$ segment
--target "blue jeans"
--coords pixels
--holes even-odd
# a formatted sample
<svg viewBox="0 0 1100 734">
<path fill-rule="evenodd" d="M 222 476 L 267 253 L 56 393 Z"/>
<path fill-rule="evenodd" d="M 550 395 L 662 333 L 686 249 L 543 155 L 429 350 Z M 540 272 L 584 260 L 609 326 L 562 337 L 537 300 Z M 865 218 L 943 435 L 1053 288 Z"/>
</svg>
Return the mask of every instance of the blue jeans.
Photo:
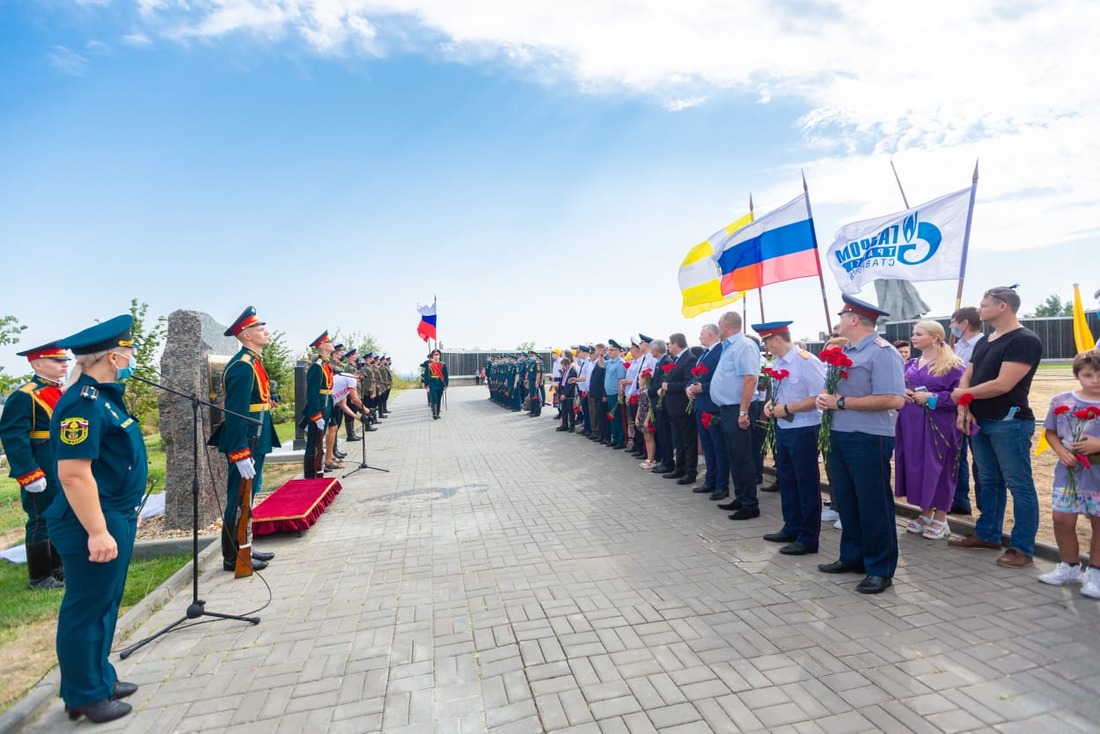
<svg viewBox="0 0 1100 734">
<path fill-rule="evenodd" d="M 976 536 L 987 542 L 1001 544 L 1008 490 L 1012 492 L 1014 524 L 1010 537 L 1010 547 L 1030 556 L 1034 554 L 1035 539 L 1039 523 L 1039 508 L 1037 494 L 1032 475 L 1031 444 L 1035 423 L 1033 419 L 993 420 L 982 419 L 977 422 L 981 430 L 972 437 L 972 448 L 980 479 L 980 505 L 982 509 L 976 523 Z"/>
<path fill-rule="evenodd" d="M 890 485 L 890 464 L 895 442 L 895 438 L 856 432 L 839 432 L 834 430 L 830 432 L 831 450 L 829 455 L 830 475 L 834 507 L 840 516 L 842 527 L 839 560 L 846 564 L 865 567 L 867 575 L 893 577 L 898 558 L 898 543 L 894 499 Z"/>
</svg>

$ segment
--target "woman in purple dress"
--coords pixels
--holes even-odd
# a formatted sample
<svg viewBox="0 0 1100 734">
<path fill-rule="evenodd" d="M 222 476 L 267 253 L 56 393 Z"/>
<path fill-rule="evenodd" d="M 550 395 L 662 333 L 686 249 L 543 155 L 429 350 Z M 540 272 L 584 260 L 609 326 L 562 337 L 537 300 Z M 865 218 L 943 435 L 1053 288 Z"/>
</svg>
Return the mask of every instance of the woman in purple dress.
<svg viewBox="0 0 1100 734">
<path fill-rule="evenodd" d="M 950 397 L 965 369 L 965 365 L 946 344 L 944 328 L 936 322 L 924 321 L 914 325 L 911 339 L 912 347 L 921 351 L 921 357 L 908 360 L 905 366 L 906 404 L 899 413 L 896 426 L 895 463 L 896 481 L 895 494 L 921 509 L 921 514 L 905 526 L 908 531 L 930 539 L 942 539 L 948 535 L 946 516 L 954 495 L 956 484 L 956 458 L 959 448 L 960 437 L 955 425 L 956 407 Z"/>
</svg>

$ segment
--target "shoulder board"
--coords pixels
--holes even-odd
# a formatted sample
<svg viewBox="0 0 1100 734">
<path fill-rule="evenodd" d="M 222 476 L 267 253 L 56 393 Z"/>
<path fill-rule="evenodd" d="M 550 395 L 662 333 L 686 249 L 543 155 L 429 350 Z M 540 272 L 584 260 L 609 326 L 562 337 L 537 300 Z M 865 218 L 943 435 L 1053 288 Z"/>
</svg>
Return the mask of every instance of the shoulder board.
<svg viewBox="0 0 1100 734">
<path fill-rule="evenodd" d="M 891 343 L 885 339 L 881 337 L 876 337 L 874 344 L 882 348 L 888 347 L 892 347 Z"/>
<path fill-rule="evenodd" d="M 804 349 L 799 349 L 799 356 L 803 359 L 809 359 L 814 356 L 812 353 Z"/>
<path fill-rule="evenodd" d="M 85 385 L 80 392 L 80 396 L 85 399 L 92 400 L 96 400 L 98 397 L 98 390 L 94 387 L 89 385 Z"/>
<path fill-rule="evenodd" d="M 28 382 L 18 388 L 18 391 L 29 393 L 33 393 L 38 387 L 34 382 Z"/>
<path fill-rule="evenodd" d="M 251 362 L 253 358 L 251 354 L 247 352 L 241 355 L 240 362 L 249 363 Z"/>
</svg>

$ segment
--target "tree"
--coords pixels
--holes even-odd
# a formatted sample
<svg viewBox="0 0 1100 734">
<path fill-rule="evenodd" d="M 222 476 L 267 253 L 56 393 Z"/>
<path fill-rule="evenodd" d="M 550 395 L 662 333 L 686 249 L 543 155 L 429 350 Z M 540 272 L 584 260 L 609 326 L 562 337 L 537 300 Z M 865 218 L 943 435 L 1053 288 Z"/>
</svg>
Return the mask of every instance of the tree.
<svg viewBox="0 0 1100 734">
<path fill-rule="evenodd" d="M 17 344 L 19 340 L 19 334 L 27 328 L 25 325 L 20 324 L 17 317 L 10 315 L 0 316 L 0 346 Z M 0 367 L 0 395 L 6 395 L 28 379 L 26 376 L 11 376 L 3 374 L 3 367 Z"/>
<path fill-rule="evenodd" d="M 154 364 L 162 348 L 166 335 L 166 316 L 157 316 L 150 327 L 147 323 L 148 305 L 133 298 L 130 305 L 130 314 L 134 320 L 131 333 L 135 342 L 135 364 L 140 365 L 150 365 Z M 136 380 L 127 381 L 126 395 L 129 411 L 148 427 L 157 415 L 157 406 L 158 396 L 156 388 Z"/>
<path fill-rule="evenodd" d="M 279 331 L 272 334 L 271 342 L 263 351 L 262 360 L 270 380 L 278 384 L 275 391 L 281 399 L 280 405 L 271 412 L 274 423 L 282 423 L 293 419 L 294 403 L 294 377 L 295 361 L 291 349 L 286 345 L 284 332 Z"/>
<path fill-rule="evenodd" d="M 374 335 L 357 331 L 349 332 L 346 336 L 341 334 L 340 329 L 337 329 L 332 337 L 334 342 L 338 343 L 343 342 L 348 349 L 353 347 L 359 350 L 360 354 L 364 354 L 369 352 L 377 355 L 382 353 L 382 348 L 380 343 Z"/>
<path fill-rule="evenodd" d="M 525 353 L 535 348 L 535 343 L 532 339 L 528 341 L 524 341 L 517 345 L 516 351 L 521 353 Z"/>
<path fill-rule="evenodd" d="M 1057 317 L 1060 316 L 1072 316 L 1073 310 L 1073 304 L 1072 299 L 1067 299 L 1064 303 L 1059 295 L 1055 294 L 1051 294 L 1036 308 L 1034 312 L 1025 316 L 1025 318 Z"/>
</svg>

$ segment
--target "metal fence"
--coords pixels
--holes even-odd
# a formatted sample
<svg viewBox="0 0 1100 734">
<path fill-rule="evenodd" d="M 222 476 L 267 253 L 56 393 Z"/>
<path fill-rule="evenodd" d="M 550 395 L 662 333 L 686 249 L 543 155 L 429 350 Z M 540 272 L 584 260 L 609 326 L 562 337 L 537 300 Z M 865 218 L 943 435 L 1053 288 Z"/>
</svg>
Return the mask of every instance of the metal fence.
<svg viewBox="0 0 1100 734">
<path fill-rule="evenodd" d="M 480 369 L 485 368 L 487 360 L 491 357 L 500 357 L 516 353 L 512 351 L 443 351 L 442 360 L 447 366 L 449 376 L 453 378 L 472 377 L 476 375 Z M 552 368 L 553 360 L 549 351 L 541 351 L 538 353 L 543 362 L 548 375 Z"/>
</svg>

